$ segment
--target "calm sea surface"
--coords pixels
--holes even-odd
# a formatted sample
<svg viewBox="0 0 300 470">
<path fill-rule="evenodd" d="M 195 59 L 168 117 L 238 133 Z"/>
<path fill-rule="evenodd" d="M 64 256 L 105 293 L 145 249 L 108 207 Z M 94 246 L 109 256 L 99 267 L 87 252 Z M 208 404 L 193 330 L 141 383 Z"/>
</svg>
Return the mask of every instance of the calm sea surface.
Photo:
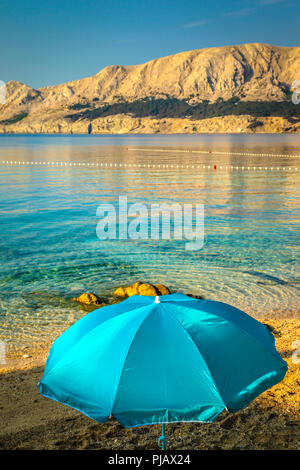
<svg viewBox="0 0 300 470">
<path fill-rule="evenodd" d="M 83 292 L 92 292 L 108 297 L 116 287 L 140 280 L 165 284 L 175 291 L 198 294 L 229 303 L 256 317 L 285 316 L 299 316 L 300 284 L 299 264 L 300 210 L 300 136 L 265 135 L 253 136 L 227 135 L 180 136 L 0 136 L 0 338 L 13 347 L 21 347 L 54 338 L 86 312 L 76 303 L 69 300 Z M 154 203 L 205 204 L 205 245 L 200 251 L 185 251 L 185 240 L 98 240 L 96 233 L 98 204 L 112 202 L 117 209 L 119 195 L 128 196 L 128 204 L 141 203 L 149 206 Z M 233 155 L 239 153 L 273 154 L 265 157 Z M 38 164 L 2 163 L 30 161 Z M 64 162 L 68 165 L 53 165 L 48 162 Z M 213 153 L 197 153 L 198 149 Z M 86 163 L 105 165 L 96 167 Z M 80 162 L 87 165 L 69 165 Z"/>
</svg>

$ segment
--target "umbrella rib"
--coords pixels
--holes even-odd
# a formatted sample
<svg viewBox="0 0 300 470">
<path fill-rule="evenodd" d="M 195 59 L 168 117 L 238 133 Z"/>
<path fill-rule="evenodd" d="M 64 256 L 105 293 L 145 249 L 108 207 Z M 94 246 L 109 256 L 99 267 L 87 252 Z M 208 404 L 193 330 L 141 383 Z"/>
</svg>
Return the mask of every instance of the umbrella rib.
<svg viewBox="0 0 300 470">
<path fill-rule="evenodd" d="M 173 313 L 168 310 L 167 309 L 167 313 L 173 317 L 180 325 L 182 329 L 183 329 L 185 333 L 190 339 L 194 345 L 196 349 L 200 355 L 203 361 L 206 365 L 212 381 L 223 403 L 225 408 L 227 409 L 227 407 L 222 394 L 221 393 L 214 379 L 211 371 L 208 365 L 201 352 L 198 348 L 192 336 L 186 329 Z"/>
<path fill-rule="evenodd" d="M 133 337 L 129 347 L 126 354 L 121 370 L 119 377 L 113 402 L 111 409 L 111 415 L 113 415 L 113 410 L 115 403 L 121 378 L 124 370 L 125 364 L 126 362 L 132 347 L 134 341 L 136 336 L 142 327 L 144 323 L 149 316 L 152 312 L 154 308 L 154 305 L 153 305 L 149 313 L 146 315 L 137 329 Z"/>
<path fill-rule="evenodd" d="M 57 359 L 57 361 L 52 367 L 49 373 L 58 368 L 62 360 L 65 359 L 65 356 L 70 354 L 70 353 L 74 348 L 78 346 L 78 342 L 79 343 L 88 335 L 93 331 L 101 326 L 108 321 L 109 321 L 116 316 L 118 316 L 118 314 L 117 314 L 113 317 L 111 317 L 106 319 L 102 322 L 90 330 L 86 332 L 71 345 L 68 350 L 64 352 L 64 354 L 61 358 Z M 142 305 L 144 306 L 137 307 L 136 309 L 131 309 L 130 311 L 134 310 L 138 310 L 143 308 L 146 306 Z M 49 354 L 50 354 L 51 350 L 54 345 L 56 340 L 55 340 L 52 345 L 50 349 Z M 46 366 L 49 358 L 50 360 L 50 355 L 47 357 Z M 123 312 L 120 314 L 125 313 L 129 313 L 127 312 Z M 86 317 L 82 317 L 83 320 Z M 143 321 L 145 320 L 147 316 L 146 316 L 144 320 Z M 44 378 L 42 377 L 41 381 Z M 45 376 L 45 372 L 44 370 L 44 374 Z M 61 337 L 57 338 L 58 339 Z"/>
<path fill-rule="evenodd" d="M 233 325 L 236 328 L 240 330 L 250 338 L 263 349 L 268 353 L 274 356 L 278 360 L 283 363 L 285 362 L 280 355 L 276 349 L 275 344 L 275 339 L 271 332 L 267 332 L 271 334 L 273 350 L 267 347 L 244 327 L 240 325 L 235 321 L 227 318 L 215 312 L 211 312 L 204 309 L 203 308 L 203 312 L 208 313 L 214 316 L 222 319 Z M 240 312 L 248 317 L 256 323 L 259 327 L 263 325 L 257 320 L 253 317 L 237 309 Z M 189 308 L 198 311 L 202 311 L 197 308 L 194 308 L 194 306 L 189 305 L 188 309 Z M 217 303 L 224 304 L 222 301 Z M 204 300 L 209 300 L 208 298 Z M 275 351 L 274 349 L 275 346 Z"/>
</svg>

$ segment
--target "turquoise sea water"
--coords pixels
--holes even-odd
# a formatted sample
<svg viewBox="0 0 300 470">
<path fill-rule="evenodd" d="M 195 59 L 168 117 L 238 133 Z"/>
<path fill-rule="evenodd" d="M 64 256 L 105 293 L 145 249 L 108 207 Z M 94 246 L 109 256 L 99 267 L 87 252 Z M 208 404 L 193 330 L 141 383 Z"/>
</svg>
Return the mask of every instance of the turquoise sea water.
<svg viewBox="0 0 300 470">
<path fill-rule="evenodd" d="M 27 346 L 55 337 L 86 312 L 69 298 L 88 291 L 108 297 L 116 287 L 140 280 L 165 284 L 175 291 L 198 294 L 208 298 L 227 302 L 257 317 L 299 315 L 300 283 L 299 265 L 300 211 L 300 154 L 300 136 L 267 135 L 251 136 L 232 135 L 176 136 L 0 136 L 0 338 L 13 347 Z M 116 240 L 100 241 L 96 235 L 96 211 L 99 204 L 109 202 L 117 206 L 119 195 L 127 195 L 129 205 L 138 202 L 148 205 L 155 203 L 205 204 L 205 245 L 197 252 L 185 251 L 185 240 Z M 272 154 L 268 156 L 233 155 L 236 153 Z M 38 164 L 2 163 L 30 161 Z M 57 166 L 48 162 L 63 162 L 68 164 Z M 197 153 L 198 149 L 212 153 Z M 85 166 L 74 165 L 85 161 Z"/>
</svg>

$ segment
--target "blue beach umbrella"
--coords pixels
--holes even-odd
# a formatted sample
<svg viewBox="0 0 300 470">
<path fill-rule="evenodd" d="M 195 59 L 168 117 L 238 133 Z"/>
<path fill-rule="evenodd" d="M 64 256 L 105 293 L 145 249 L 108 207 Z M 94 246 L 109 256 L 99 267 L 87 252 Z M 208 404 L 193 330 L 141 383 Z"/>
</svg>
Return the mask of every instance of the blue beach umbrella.
<svg viewBox="0 0 300 470">
<path fill-rule="evenodd" d="M 208 300 L 198 300 L 182 294 L 172 294 L 159 297 L 141 296 L 132 296 L 120 303 L 104 307 L 86 315 L 64 332 L 52 345 L 39 386 L 41 394 L 77 409 L 98 422 L 103 423 L 113 416 L 125 427 L 162 423 L 162 434 L 159 445 L 165 450 L 165 423 L 200 421 L 213 423 L 224 409 L 235 412 L 243 408 L 265 390 L 282 380 L 287 370 L 287 365 L 276 351 L 274 337 L 264 325 L 241 311 L 224 303 Z"/>
</svg>

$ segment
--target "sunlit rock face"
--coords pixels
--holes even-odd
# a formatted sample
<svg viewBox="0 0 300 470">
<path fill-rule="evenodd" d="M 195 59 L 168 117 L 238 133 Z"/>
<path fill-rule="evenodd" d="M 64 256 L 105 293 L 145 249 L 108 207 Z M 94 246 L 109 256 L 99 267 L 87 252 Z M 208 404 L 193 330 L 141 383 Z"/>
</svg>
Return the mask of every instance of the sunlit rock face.
<svg viewBox="0 0 300 470">
<path fill-rule="evenodd" d="M 292 122 L 284 116 L 261 116 L 259 125 L 253 124 L 253 113 L 247 113 L 247 109 L 240 115 L 231 114 L 220 117 L 216 114 L 207 119 L 191 119 L 187 116 L 168 116 L 164 119 L 159 115 L 139 116 L 125 109 L 128 103 L 135 103 L 142 99 L 165 100 L 176 99 L 188 103 L 191 107 L 204 102 L 215 103 L 219 100 L 226 101 L 235 98 L 242 102 L 272 103 L 286 101 L 290 106 L 292 82 L 300 79 L 300 47 L 280 47 L 262 44 L 248 44 L 239 46 L 202 49 L 185 52 L 158 59 L 136 66 L 108 66 L 93 76 L 59 85 L 36 90 L 17 81 L 9 81 L 6 86 L 6 103 L 0 106 L 0 133 L 154 133 L 159 132 L 170 133 L 181 132 L 185 133 L 200 132 L 299 132 L 299 121 Z M 114 107 L 113 115 L 101 116 L 94 112 L 105 106 L 110 106 L 122 103 L 119 114 Z"/>
</svg>

